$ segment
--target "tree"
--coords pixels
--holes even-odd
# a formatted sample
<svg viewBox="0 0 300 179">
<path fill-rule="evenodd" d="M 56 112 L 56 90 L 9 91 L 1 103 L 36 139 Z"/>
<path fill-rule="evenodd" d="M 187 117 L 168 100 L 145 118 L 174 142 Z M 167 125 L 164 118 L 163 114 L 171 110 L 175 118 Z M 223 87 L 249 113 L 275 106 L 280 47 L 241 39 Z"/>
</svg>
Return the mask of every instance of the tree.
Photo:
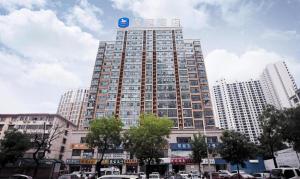
<svg viewBox="0 0 300 179">
<path fill-rule="evenodd" d="M 165 117 L 158 117 L 152 114 L 144 114 L 140 116 L 139 125 L 131 128 L 124 133 L 124 146 L 126 150 L 130 152 L 130 154 L 135 156 L 139 161 L 140 165 L 144 166 L 145 165 L 149 165 L 153 162 L 159 163 L 159 158 L 163 156 L 163 149 L 165 149 L 168 143 L 166 138 L 170 133 L 173 126 L 173 122 Z"/>
<path fill-rule="evenodd" d="M 238 174 L 238 178 L 240 176 L 239 173 L 239 166 L 240 164 L 243 168 L 245 166 L 244 161 L 247 160 L 252 157 L 252 156 L 254 152 L 254 147 L 253 149 L 254 144 L 250 143 L 246 137 L 242 134 L 238 132 L 225 130 L 223 133 L 221 137 L 222 143 L 220 148 L 219 151 L 222 157 L 227 161 L 234 165 L 237 165 Z"/>
<path fill-rule="evenodd" d="M 34 179 L 36 175 L 39 167 L 40 165 L 40 161 L 44 159 L 46 155 L 46 153 L 50 153 L 50 149 L 54 141 L 60 137 L 60 135 L 64 133 L 64 126 L 58 124 L 54 124 L 49 131 L 46 127 L 46 125 L 44 122 L 44 126 L 41 133 L 38 131 L 32 134 L 32 136 L 31 141 L 34 152 L 33 153 L 33 159 L 35 162 L 35 167 L 33 177 Z"/>
<path fill-rule="evenodd" d="M 101 174 L 100 169 L 101 171 L 101 164 L 103 160 L 104 154 L 110 149 L 116 149 L 121 143 L 121 133 L 123 124 L 120 120 L 113 117 L 104 117 L 102 118 L 93 120 L 90 125 L 90 130 L 88 134 L 87 135 L 87 143 L 90 148 L 95 148 L 98 150 L 98 154 L 100 154 L 100 157 L 96 164 L 96 171 L 98 172 L 98 176 L 102 175 Z"/>
<path fill-rule="evenodd" d="M 1 167 L 5 166 L 5 164 L 10 163 L 14 163 L 18 158 L 22 157 L 25 152 L 31 147 L 30 145 L 30 141 L 29 137 L 25 134 L 16 130 L 9 130 L 5 132 L 5 136 L 4 137 L 0 142 L 0 163 Z"/>
<path fill-rule="evenodd" d="M 197 135 L 195 134 L 193 135 L 193 139 L 191 140 L 192 156 L 193 160 L 198 163 L 199 167 L 199 175 L 201 172 L 201 163 L 203 158 L 207 156 L 207 145 L 205 139 L 206 138 L 199 133 Z"/>
<path fill-rule="evenodd" d="M 286 120 L 286 116 L 284 112 L 281 110 L 276 109 L 274 106 L 268 105 L 260 117 L 261 127 L 263 132 L 259 138 L 260 143 L 260 147 L 262 150 L 264 155 L 268 157 L 269 156 L 273 159 L 274 165 L 276 168 L 278 167 L 274 153 L 278 150 L 284 149 L 285 147 L 283 140 L 282 129 L 285 125 L 284 124 Z"/>
<path fill-rule="evenodd" d="M 300 112 L 300 106 L 299 106 L 295 108 L 286 109 L 284 113 L 285 113 L 286 119 L 286 124 L 284 125 L 283 126 L 282 130 L 283 138 L 291 144 L 292 144 L 293 147 L 295 151 L 300 152 Z"/>
</svg>

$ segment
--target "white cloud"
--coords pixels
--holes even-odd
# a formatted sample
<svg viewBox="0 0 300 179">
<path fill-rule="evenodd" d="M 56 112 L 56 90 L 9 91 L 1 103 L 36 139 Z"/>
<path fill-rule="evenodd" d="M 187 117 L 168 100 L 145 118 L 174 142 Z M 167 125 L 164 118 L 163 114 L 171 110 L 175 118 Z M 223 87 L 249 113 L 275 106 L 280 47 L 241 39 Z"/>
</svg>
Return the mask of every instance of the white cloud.
<svg viewBox="0 0 300 179">
<path fill-rule="evenodd" d="M 285 41 L 292 40 L 300 39 L 300 34 L 295 30 L 288 30 L 284 31 L 274 30 L 267 30 L 260 36 L 263 38 L 269 40 L 281 40 Z"/>
<path fill-rule="evenodd" d="M 91 73 L 97 51 L 98 41 L 89 34 L 84 32 L 78 26 L 68 26 L 58 19 L 53 11 L 48 10 L 32 11 L 25 8 L 20 10 L 16 10 L 5 16 L 0 16 L 0 44 L 5 45 L 0 50 L 0 100 L 1 98 L 0 109 L 0 113 L 13 112 L 56 112 L 56 108 L 58 104 L 60 96 L 65 89 L 87 86 L 90 82 Z"/>
<path fill-rule="evenodd" d="M 20 9 L 22 10 L 15 11 L 5 16 L 0 16 L 0 41 L 8 47 L 18 52 L 27 57 L 38 58 L 41 60 L 47 60 L 51 61 L 55 60 L 60 61 L 75 61 L 90 60 L 90 54 L 95 52 L 95 47 L 96 41 L 89 33 L 83 33 L 77 26 L 66 26 L 63 22 L 58 19 L 53 11 L 49 10 L 32 11 L 27 9 Z"/>
<path fill-rule="evenodd" d="M 99 33 L 103 26 L 98 16 L 102 15 L 103 13 L 103 11 L 99 8 L 91 4 L 86 0 L 81 0 L 78 5 L 75 5 L 69 12 L 69 14 L 67 14 L 66 19 L 68 24 L 74 25 L 74 24 L 85 28 L 95 33 Z"/>
<path fill-rule="evenodd" d="M 292 73 L 296 77 L 300 76 L 300 72 L 296 69 L 300 69 L 300 63 L 293 59 L 284 59 L 279 55 L 273 52 L 269 52 L 263 49 L 255 49 L 244 52 L 241 56 L 223 49 L 216 49 L 211 52 L 206 56 L 205 61 L 209 80 L 211 87 L 216 81 L 224 78 L 229 81 L 242 80 L 257 79 L 267 64 L 273 63 L 284 60 L 286 61 L 289 68 Z"/>
<path fill-rule="evenodd" d="M 46 0 L 0 0 L 0 7 L 1 7 L 9 11 L 15 10 L 17 8 L 28 8 L 30 9 L 34 7 L 44 7 L 46 3 Z"/>
</svg>

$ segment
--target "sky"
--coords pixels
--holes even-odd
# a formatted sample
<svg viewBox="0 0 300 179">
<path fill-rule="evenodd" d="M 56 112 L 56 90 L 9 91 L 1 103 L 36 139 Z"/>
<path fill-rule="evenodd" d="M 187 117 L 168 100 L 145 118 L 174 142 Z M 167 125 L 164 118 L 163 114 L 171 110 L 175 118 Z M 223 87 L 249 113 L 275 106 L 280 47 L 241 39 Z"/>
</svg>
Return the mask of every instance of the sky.
<svg viewBox="0 0 300 179">
<path fill-rule="evenodd" d="M 50 0 L 0 0 L 0 113 L 23 113 L 36 112 L 55 113 L 62 93 L 70 89 L 85 88 L 89 87 L 99 41 L 104 40 L 115 40 L 117 21 L 120 17 L 128 17 L 134 19 L 165 18 L 169 20 L 173 18 L 180 18 L 185 39 L 200 39 L 207 69 L 209 83 L 211 88 L 215 81 L 224 78 L 229 81 L 254 79 L 258 78 L 264 68 L 267 64 L 285 60 L 298 85 L 300 85 L 300 0 Z"/>
</svg>

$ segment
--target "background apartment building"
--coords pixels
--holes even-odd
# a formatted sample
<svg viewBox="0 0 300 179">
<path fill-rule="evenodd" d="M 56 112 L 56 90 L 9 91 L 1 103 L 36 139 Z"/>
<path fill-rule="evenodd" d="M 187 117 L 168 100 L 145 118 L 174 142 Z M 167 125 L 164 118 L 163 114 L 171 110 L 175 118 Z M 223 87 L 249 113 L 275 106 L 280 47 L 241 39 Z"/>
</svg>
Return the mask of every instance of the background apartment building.
<svg viewBox="0 0 300 179">
<path fill-rule="evenodd" d="M 86 89 L 74 89 L 72 90 L 66 91 L 61 97 L 57 111 L 57 113 L 73 123 L 79 127 L 77 128 L 82 128 L 82 121 L 83 121 L 86 109 L 88 96 L 88 90 Z"/>
<path fill-rule="evenodd" d="M 245 134 L 252 142 L 256 142 L 262 131 L 260 127 L 259 118 L 263 111 L 265 107 L 266 103 L 262 88 L 258 80 L 252 80 L 240 82 L 228 83 L 227 83 L 225 79 L 216 82 L 218 83 L 213 87 L 214 97 L 214 103 L 215 115 L 217 123 L 220 128 L 225 129 L 235 130 Z"/>
<path fill-rule="evenodd" d="M 55 140 L 54 140 L 50 149 L 51 153 L 46 153 L 46 158 L 55 159 L 63 159 L 65 151 L 68 146 L 66 145 L 69 133 L 77 127 L 73 123 L 67 120 L 59 115 L 55 114 L 0 114 L 0 139 L 4 138 L 5 131 L 13 129 L 17 129 L 18 131 L 25 132 L 30 135 L 36 135 L 34 134 L 43 135 L 50 135 L 55 130 L 53 130 L 56 126 L 60 127 L 59 131 L 62 131 L 60 136 Z M 34 150 L 30 149 L 23 157 L 31 157 Z"/>
<path fill-rule="evenodd" d="M 276 63 L 267 65 L 260 77 L 260 79 L 264 95 L 265 95 L 267 103 L 272 105 L 279 109 L 288 108 L 295 106 L 295 102 L 291 99 L 295 99 L 292 97 L 297 97 L 296 94 L 297 87 L 293 77 L 288 69 L 288 68 L 285 62 L 278 62 Z"/>
</svg>

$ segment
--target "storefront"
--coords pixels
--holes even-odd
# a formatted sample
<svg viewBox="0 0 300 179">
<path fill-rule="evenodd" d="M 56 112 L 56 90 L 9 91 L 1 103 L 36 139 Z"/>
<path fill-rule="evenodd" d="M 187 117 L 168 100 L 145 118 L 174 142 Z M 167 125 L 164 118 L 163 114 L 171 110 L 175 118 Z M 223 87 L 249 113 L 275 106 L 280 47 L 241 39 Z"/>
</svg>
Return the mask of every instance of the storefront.
<svg viewBox="0 0 300 179">
<path fill-rule="evenodd" d="M 178 173 L 180 171 L 185 171 L 186 159 L 187 158 L 182 157 L 179 157 L 175 158 L 171 158 L 172 170 L 173 172 Z"/>
<path fill-rule="evenodd" d="M 138 160 L 134 159 L 126 159 L 128 160 L 124 160 L 124 161 L 126 168 L 126 173 L 128 174 L 137 173 L 138 171 Z"/>
<path fill-rule="evenodd" d="M 69 171 L 71 172 L 76 171 L 84 171 L 91 172 L 95 171 L 95 166 L 97 162 L 97 160 L 95 159 L 68 159 L 67 158 L 66 163 L 69 167 Z M 122 167 L 124 163 L 124 160 L 122 159 L 103 159 L 101 163 L 103 168 L 112 167 L 112 166 L 117 167 L 122 171 Z"/>
</svg>

